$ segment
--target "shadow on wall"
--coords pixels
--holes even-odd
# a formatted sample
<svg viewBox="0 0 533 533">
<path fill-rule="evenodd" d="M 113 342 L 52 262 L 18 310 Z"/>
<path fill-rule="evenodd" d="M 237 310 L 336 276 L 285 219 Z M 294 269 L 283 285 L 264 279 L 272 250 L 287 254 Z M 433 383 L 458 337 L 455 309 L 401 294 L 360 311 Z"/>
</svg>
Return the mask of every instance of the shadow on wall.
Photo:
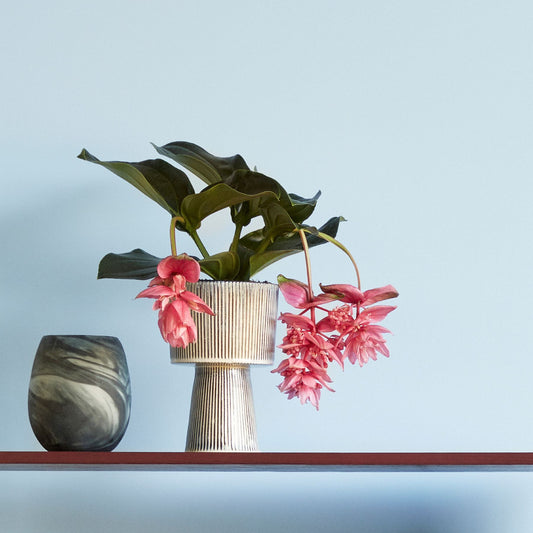
<svg viewBox="0 0 533 533">
<path fill-rule="evenodd" d="M 29 473 L 3 473 L 8 482 L 3 484 L 5 494 L 0 499 L 0 523 L 4 532 L 21 533 L 37 531 L 53 531 L 57 533 L 111 531 L 118 533 L 175 532 L 266 532 L 307 533 L 311 532 L 404 533 L 455 533 L 463 531 L 494 533 L 514 530 L 510 521 L 514 508 L 523 504 L 514 486 L 496 473 L 488 478 L 478 474 L 365 474 L 211 473 L 202 472 L 132 473 Z M 507 490 L 506 501 L 501 498 L 502 489 Z"/>
</svg>

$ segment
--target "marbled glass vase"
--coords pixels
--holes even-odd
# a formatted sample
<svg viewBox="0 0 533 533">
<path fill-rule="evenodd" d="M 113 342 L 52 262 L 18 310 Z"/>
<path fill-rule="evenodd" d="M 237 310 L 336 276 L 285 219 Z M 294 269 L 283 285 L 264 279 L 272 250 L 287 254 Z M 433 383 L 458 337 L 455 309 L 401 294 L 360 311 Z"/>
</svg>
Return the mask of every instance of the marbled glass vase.
<svg viewBox="0 0 533 533">
<path fill-rule="evenodd" d="M 35 357 L 29 386 L 28 407 L 31 426 L 35 435 L 43 447 L 50 451 L 109 451 L 115 448 L 124 435 L 129 421 L 131 401 L 130 380 L 125 353 L 119 340 L 115 337 L 79 335 L 50 335 L 42 338 Z"/>
</svg>

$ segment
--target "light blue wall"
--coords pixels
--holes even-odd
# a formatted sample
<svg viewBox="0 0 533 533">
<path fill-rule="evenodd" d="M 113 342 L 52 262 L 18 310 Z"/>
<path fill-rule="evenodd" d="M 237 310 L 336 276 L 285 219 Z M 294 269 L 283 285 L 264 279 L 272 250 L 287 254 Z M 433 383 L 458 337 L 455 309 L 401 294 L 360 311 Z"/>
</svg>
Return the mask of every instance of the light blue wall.
<svg viewBox="0 0 533 533">
<path fill-rule="evenodd" d="M 391 283 L 400 290 L 399 307 L 384 323 L 395 333 L 390 339 L 391 358 L 333 373 L 335 394 L 323 394 L 320 412 L 287 400 L 274 388 L 279 380 L 265 369 L 254 369 L 253 375 L 261 448 L 276 451 L 531 451 L 531 303 L 533 295 L 531 229 L 533 106 L 532 35 L 533 9 L 527 1 L 289 2 L 54 1 L 20 1 L 3 8 L 1 27 L 0 144 L 2 167 L 0 203 L 0 334 L 4 364 L 0 379 L 1 450 L 40 450 L 27 421 L 26 394 L 35 349 L 42 335 L 60 333 L 114 334 L 124 342 L 134 388 L 131 424 L 118 451 L 181 451 L 184 445 L 193 369 L 171 367 L 149 302 L 133 300 L 145 284 L 95 279 L 98 261 L 106 252 L 142 248 L 161 256 L 168 254 L 166 214 L 118 178 L 75 157 L 83 146 L 102 159 L 140 160 L 157 156 L 148 143 L 192 140 L 218 155 L 242 154 L 248 162 L 303 196 L 323 191 L 314 221 L 319 224 L 334 214 L 347 218 L 338 235 L 359 261 L 364 289 Z M 212 531 L 212 520 L 226 531 L 300 531 L 317 529 L 372 531 L 522 531 L 533 528 L 531 474 L 368 474 L 303 475 L 2 473 L 0 489 L 0 523 L 9 532 L 118 530 L 122 531 L 171 531 L 180 519 L 185 531 Z M 315 282 L 354 282 L 350 265 L 338 252 L 324 247 L 313 252 Z M 273 282 L 277 273 L 304 278 L 303 258 L 295 256 L 266 270 L 264 278 Z M 206 224 L 207 242 L 218 243 L 225 237 L 216 223 Z M 253 512 L 227 502 L 235 496 L 247 501 Z M 195 252 L 190 242 L 181 242 L 182 250 Z"/>
</svg>

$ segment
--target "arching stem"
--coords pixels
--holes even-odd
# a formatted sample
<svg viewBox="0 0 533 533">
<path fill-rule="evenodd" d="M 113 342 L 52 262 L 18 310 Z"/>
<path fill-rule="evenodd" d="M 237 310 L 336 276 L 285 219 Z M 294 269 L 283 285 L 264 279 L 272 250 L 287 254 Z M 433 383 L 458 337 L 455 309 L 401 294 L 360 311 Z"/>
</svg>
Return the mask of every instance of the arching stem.
<svg viewBox="0 0 533 533">
<path fill-rule="evenodd" d="M 311 267 L 310 260 L 309 249 L 307 241 L 304 230 L 300 229 L 298 232 L 300 236 L 304 253 L 306 265 L 307 280 L 308 284 L 309 294 L 310 299 L 313 299 L 312 280 Z"/>
<path fill-rule="evenodd" d="M 359 270 L 357 264 L 354 259 L 352 255 L 346 247 L 341 243 L 334 238 L 326 234 L 321 232 L 317 232 L 316 235 L 325 240 L 332 243 L 339 248 L 345 253 L 347 254 L 355 270 L 357 279 L 357 286 L 360 291 L 361 289 L 361 282 Z"/>
<path fill-rule="evenodd" d="M 301 239 L 303 249 L 305 258 L 307 279 L 309 295 L 309 300 L 313 300 L 312 278 L 310 257 L 308 243 L 303 229 L 299 229 L 298 232 Z M 315 318 L 316 313 L 314 305 L 310 309 L 311 315 L 311 319 L 314 324 Z"/>
<path fill-rule="evenodd" d="M 180 216 L 176 216 L 171 219 L 170 229 L 170 233 L 171 255 L 173 256 L 177 256 L 176 238 L 175 233 L 175 225 L 177 221 L 184 222 L 184 221 Z"/>
<path fill-rule="evenodd" d="M 175 228 L 176 222 L 180 222 L 181 224 L 185 224 L 185 220 L 180 216 L 176 216 L 171 219 L 170 230 L 170 235 L 171 253 L 173 256 L 177 256 L 176 238 L 175 233 Z M 209 254 L 198 235 L 196 231 L 189 231 L 189 234 L 197 246 L 203 257 L 205 258 L 209 256 Z"/>
</svg>

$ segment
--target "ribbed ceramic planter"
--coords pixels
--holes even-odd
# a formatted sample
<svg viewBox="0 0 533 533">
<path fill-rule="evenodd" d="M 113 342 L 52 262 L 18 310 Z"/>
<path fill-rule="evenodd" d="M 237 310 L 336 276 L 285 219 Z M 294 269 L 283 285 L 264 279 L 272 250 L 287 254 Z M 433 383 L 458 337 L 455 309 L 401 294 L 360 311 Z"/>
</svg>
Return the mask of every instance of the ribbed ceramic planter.
<svg viewBox="0 0 533 533">
<path fill-rule="evenodd" d="M 201 281 L 190 287 L 216 312 L 215 317 L 204 314 L 194 314 L 198 332 L 198 340 L 184 349 L 178 348 L 171 349 L 171 362 L 176 363 L 194 363 L 196 367 L 192 395 L 186 446 L 186 451 L 254 451 L 258 448 L 255 416 L 249 367 L 253 364 L 271 365 L 274 360 L 276 316 L 277 312 L 278 286 L 270 283 L 217 281 Z"/>
<path fill-rule="evenodd" d="M 28 409 L 31 426 L 35 435 L 43 447 L 50 451 L 109 451 L 115 448 L 125 433 L 129 420 L 131 399 L 129 374 L 125 354 L 118 338 L 106 336 L 68 335 L 49 335 L 42 338 L 35 356 L 30 381 L 28 399 Z"/>
</svg>

